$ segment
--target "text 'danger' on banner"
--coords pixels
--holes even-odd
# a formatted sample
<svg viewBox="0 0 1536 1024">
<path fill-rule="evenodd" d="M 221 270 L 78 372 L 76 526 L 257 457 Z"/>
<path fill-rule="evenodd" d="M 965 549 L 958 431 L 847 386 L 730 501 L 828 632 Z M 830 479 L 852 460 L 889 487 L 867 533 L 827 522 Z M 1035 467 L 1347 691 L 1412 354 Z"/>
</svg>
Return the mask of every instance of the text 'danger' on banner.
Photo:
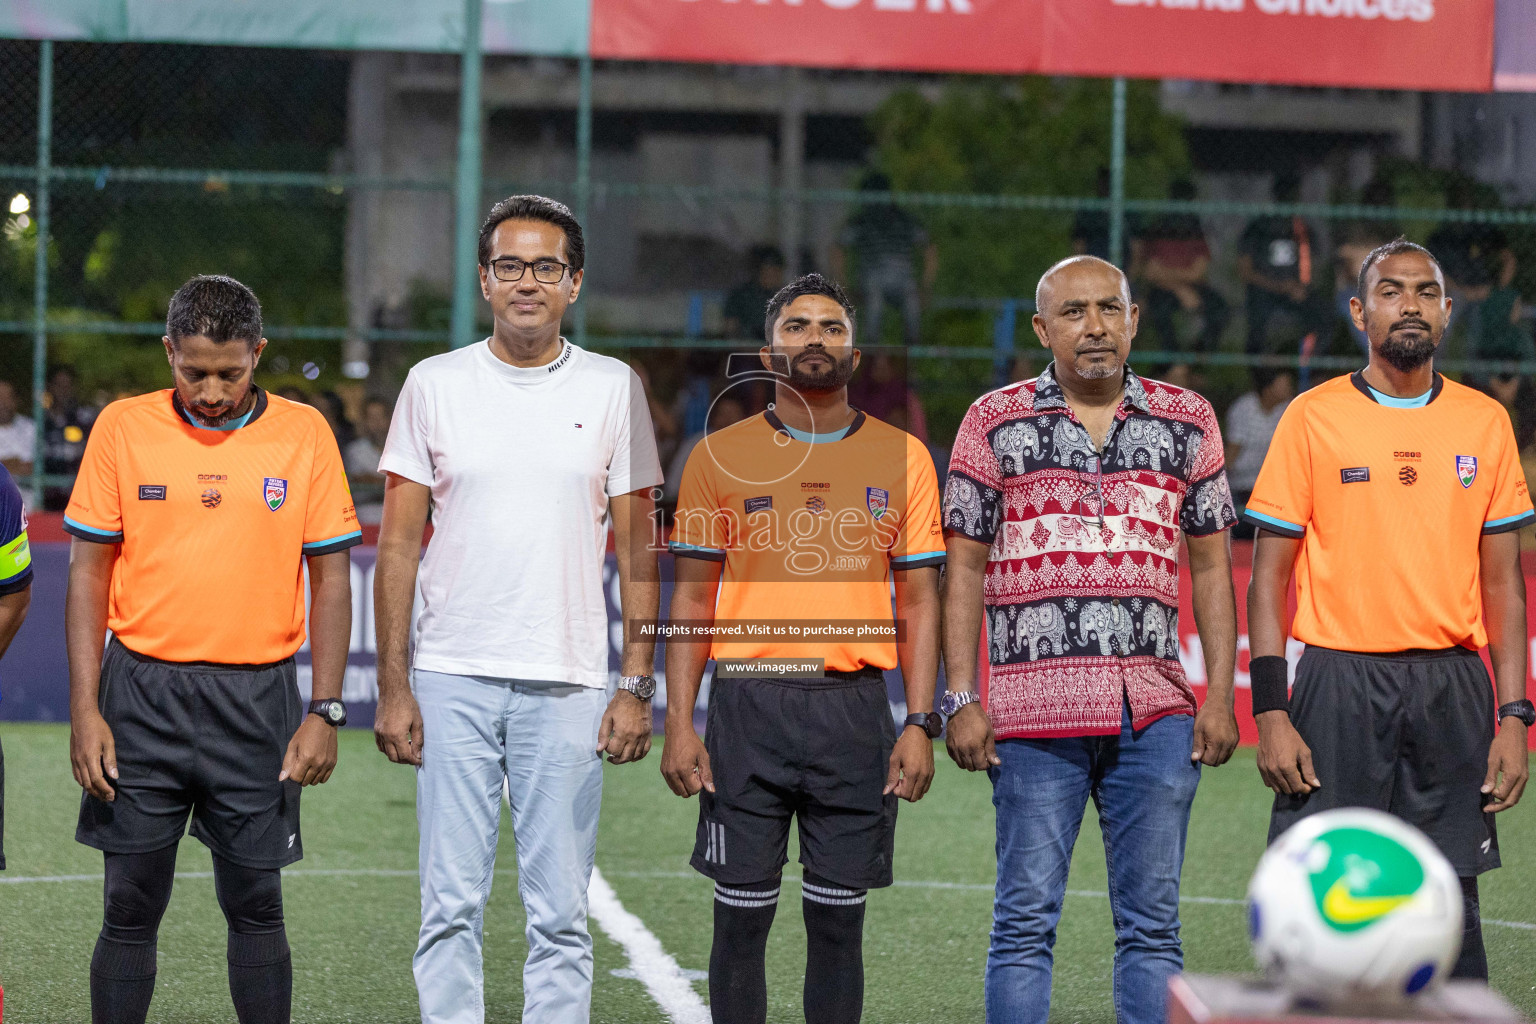
<svg viewBox="0 0 1536 1024">
<path fill-rule="evenodd" d="M 1193 79 L 1299 85 L 1426 90 L 1486 91 L 1491 87 L 1495 0 L 1050 0 L 1044 21 L 1041 71 L 1049 74 Z"/>
<path fill-rule="evenodd" d="M 1039 69 L 1041 27 L 1046 0 L 593 0 L 592 54 L 596 57 L 801 66 L 993 73 L 1025 73 Z"/>
</svg>

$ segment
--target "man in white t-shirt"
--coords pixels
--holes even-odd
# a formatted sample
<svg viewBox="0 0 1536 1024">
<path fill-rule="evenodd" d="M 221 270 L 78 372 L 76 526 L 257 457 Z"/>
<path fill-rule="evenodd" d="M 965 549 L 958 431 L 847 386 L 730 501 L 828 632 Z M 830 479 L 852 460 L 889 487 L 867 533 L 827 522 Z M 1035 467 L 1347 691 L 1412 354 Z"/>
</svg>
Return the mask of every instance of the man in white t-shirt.
<svg viewBox="0 0 1536 1024">
<path fill-rule="evenodd" d="M 1284 367 L 1255 367 L 1251 369 L 1255 389 L 1239 397 L 1228 409 L 1224 437 L 1229 482 L 1235 502 L 1240 513 L 1255 485 L 1259 472 L 1280 419 L 1295 394 L 1294 370 Z M 1233 528 L 1233 536 L 1252 538 L 1254 528 L 1244 522 Z"/>
<path fill-rule="evenodd" d="M 398 400 L 379 468 L 387 477 L 375 586 L 379 700 L 375 728 L 377 744 L 392 761 L 417 765 L 422 921 L 414 967 L 423 1024 L 483 1022 L 482 919 L 492 880 L 504 781 L 509 793 L 529 951 L 523 975 L 525 1024 L 583 1024 L 588 1021 L 593 964 L 586 895 L 594 861 L 604 752 L 614 764 L 640 760 L 651 748 L 654 641 L 626 635 L 617 692 L 610 686 L 603 570 L 609 522 L 614 530 L 622 613 L 628 622 L 656 620 L 659 601 L 658 567 L 651 535 L 654 492 L 662 479 L 648 407 L 637 376 L 624 362 L 578 349 L 559 335 L 562 315 L 581 290 L 584 249 L 581 228 L 566 206 L 541 196 L 514 196 L 495 205 L 479 234 L 481 289 L 494 315 L 494 332 L 486 342 L 424 360 L 412 369 Z M 419 559 L 421 606 L 414 638 L 409 635 Z M 430 507 L 433 533 L 424 557 L 420 550 Z"/>
<path fill-rule="evenodd" d="M 18 483 L 26 507 L 33 507 L 28 486 L 35 456 L 35 425 L 32 419 L 19 414 L 16 389 L 9 381 L 0 380 L 0 463 Z"/>
</svg>

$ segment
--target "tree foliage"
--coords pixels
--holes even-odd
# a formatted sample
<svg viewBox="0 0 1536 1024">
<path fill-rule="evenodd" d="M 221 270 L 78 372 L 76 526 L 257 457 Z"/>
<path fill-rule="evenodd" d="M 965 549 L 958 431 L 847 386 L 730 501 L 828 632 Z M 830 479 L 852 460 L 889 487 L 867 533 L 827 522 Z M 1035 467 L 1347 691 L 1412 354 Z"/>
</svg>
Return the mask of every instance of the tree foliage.
<svg viewBox="0 0 1536 1024">
<path fill-rule="evenodd" d="M 1112 91 L 1108 80 L 1031 78 L 956 78 L 933 100 L 913 88 L 894 94 L 873 116 L 877 163 L 899 191 L 1094 198 L 1111 161 Z M 1054 261 L 1071 254 L 1072 212 L 1011 211 L 959 206 L 914 209 L 941 250 L 939 292 L 966 295 L 1030 296 L 1040 274 Z M 1129 197 L 1164 198 L 1171 182 L 1191 169 L 1181 120 L 1160 110 L 1156 83 L 1135 82 L 1128 89 L 1126 182 Z"/>
</svg>

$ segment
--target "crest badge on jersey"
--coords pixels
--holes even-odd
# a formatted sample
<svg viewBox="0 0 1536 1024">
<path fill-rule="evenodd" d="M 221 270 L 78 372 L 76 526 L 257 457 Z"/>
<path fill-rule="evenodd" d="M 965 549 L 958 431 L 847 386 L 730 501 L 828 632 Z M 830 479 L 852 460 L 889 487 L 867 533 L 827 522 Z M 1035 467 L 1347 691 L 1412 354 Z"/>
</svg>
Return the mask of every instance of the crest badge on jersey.
<svg viewBox="0 0 1536 1024">
<path fill-rule="evenodd" d="M 273 478 L 264 478 L 264 499 L 270 510 L 275 511 L 281 508 L 286 499 L 288 484 L 287 479 Z"/>
<path fill-rule="evenodd" d="M 866 494 L 867 506 L 873 518 L 879 521 L 888 512 L 889 494 L 888 490 L 872 487 L 866 487 Z"/>
<path fill-rule="evenodd" d="M 1456 460 L 1456 466 L 1457 476 L 1464 489 L 1470 487 L 1477 477 L 1477 457 L 1457 455 Z"/>
</svg>

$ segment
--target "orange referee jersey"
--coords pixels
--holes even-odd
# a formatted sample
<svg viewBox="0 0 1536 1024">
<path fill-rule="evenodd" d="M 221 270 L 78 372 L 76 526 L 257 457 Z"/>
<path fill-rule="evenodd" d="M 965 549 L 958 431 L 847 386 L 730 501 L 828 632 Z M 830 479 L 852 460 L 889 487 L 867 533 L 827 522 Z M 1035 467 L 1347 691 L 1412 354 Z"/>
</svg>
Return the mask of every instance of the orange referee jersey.
<svg viewBox="0 0 1536 1024">
<path fill-rule="evenodd" d="M 893 618 L 889 571 L 937 565 L 945 560 L 938 489 L 931 456 L 919 440 L 860 411 L 846 431 L 812 435 L 787 427 L 771 411 L 706 436 L 691 453 L 682 477 L 671 545 L 673 554 L 724 562 L 715 624 L 826 621 L 890 624 Z M 897 666 L 896 644 L 890 640 L 853 636 L 798 643 L 763 638 L 712 642 L 712 658 L 821 658 L 827 668 L 852 672 L 866 665 L 888 670 Z"/>
<path fill-rule="evenodd" d="M 303 557 L 343 550 L 362 540 L 338 448 L 324 417 L 315 409 L 259 391 L 252 412 L 220 429 L 205 428 L 188 417 L 171 389 L 108 404 L 95 422 L 65 516 L 64 529 L 81 540 L 121 544 L 110 586 L 108 627 L 131 651 L 168 661 L 264 664 L 290 657 L 306 637 Z"/>
<path fill-rule="evenodd" d="M 1298 605 L 1292 635 L 1308 644 L 1348 651 L 1377 652 L 1483 646 L 1487 641 L 1481 613 L 1479 545 L 1482 535 L 1520 529 L 1536 521 L 1507 412 L 1494 399 L 1437 375 L 1431 392 L 1417 399 L 1397 399 L 1373 391 L 1359 373 L 1329 381 L 1295 399 L 1280 420 L 1244 516 L 1260 529 L 1304 539 L 1295 569 Z"/>
</svg>

